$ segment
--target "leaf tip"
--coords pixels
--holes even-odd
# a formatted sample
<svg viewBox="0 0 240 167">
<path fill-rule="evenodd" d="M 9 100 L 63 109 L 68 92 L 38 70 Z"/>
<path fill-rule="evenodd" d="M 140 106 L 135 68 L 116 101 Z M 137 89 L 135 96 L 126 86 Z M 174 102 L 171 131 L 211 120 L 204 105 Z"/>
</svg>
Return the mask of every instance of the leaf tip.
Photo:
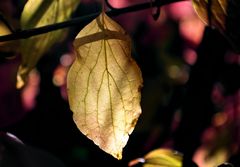
<svg viewBox="0 0 240 167">
<path fill-rule="evenodd" d="M 21 89 L 25 84 L 25 83 L 23 79 L 20 75 L 17 75 L 17 80 L 16 87 L 17 89 Z"/>
<path fill-rule="evenodd" d="M 113 155 L 116 159 L 121 160 L 122 158 L 122 154 L 123 153 L 119 152 Z"/>
<path fill-rule="evenodd" d="M 19 89 L 20 89 L 25 85 L 28 73 L 29 73 L 29 69 L 24 67 L 21 65 L 20 66 L 17 73 L 17 77 L 16 88 Z"/>
</svg>

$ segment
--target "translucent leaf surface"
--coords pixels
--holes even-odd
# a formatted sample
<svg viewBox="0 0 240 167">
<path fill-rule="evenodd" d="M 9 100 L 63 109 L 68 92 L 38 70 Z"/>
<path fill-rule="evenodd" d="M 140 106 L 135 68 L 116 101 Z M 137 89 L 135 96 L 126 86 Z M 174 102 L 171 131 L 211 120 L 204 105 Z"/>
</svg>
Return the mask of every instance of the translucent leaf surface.
<svg viewBox="0 0 240 167">
<path fill-rule="evenodd" d="M 25 6 L 21 16 L 21 23 L 22 29 L 27 29 L 39 27 L 60 22 L 67 20 L 71 15 L 71 14 L 79 4 L 80 0 L 28 0 Z M 63 30 L 59 30 L 41 35 L 35 36 L 28 39 L 21 40 L 21 46 L 22 62 L 19 68 L 17 78 L 17 87 L 20 88 L 23 86 L 27 76 L 30 71 L 34 68 L 38 61 L 55 43 L 60 41 L 64 36 L 66 29 L 61 29 Z"/>
<path fill-rule="evenodd" d="M 122 159 L 122 151 L 128 140 L 141 113 L 140 100 L 140 90 L 142 82 L 141 72 L 134 60 L 131 57 L 131 42 L 129 37 L 126 33 L 117 23 L 112 20 L 105 14 L 102 14 L 94 20 L 83 29 L 77 36 L 74 43 L 77 58 L 69 70 L 67 80 L 68 92 L 70 107 L 73 112 L 73 118 L 80 131 L 106 152 L 118 159 Z"/>
<path fill-rule="evenodd" d="M 143 163 L 143 167 L 182 167 L 182 165 L 183 155 L 176 151 L 172 151 L 174 150 L 159 148 L 161 149 L 157 149 L 150 152 L 142 158 L 139 158 L 131 161 L 129 164 L 130 167 L 135 165 L 139 163 Z"/>
<path fill-rule="evenodd" d="M 240 19 L 239 21 L 240 15 L 240 5 L 239 0 L 193 0 L 193 5 L 198 15 L 204 22 L 212 27 L 217 28 L 228 40 L 233 47 L 236 52 L 240 52 Z"/>
</svg>

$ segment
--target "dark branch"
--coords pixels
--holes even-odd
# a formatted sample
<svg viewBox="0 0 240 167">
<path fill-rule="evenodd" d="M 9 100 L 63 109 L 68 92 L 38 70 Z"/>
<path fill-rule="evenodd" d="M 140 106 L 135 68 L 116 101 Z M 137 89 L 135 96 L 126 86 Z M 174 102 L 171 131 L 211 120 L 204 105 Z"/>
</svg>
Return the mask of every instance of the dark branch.
<svg viewBox="0 0 240 167">
<path fill-rule="evenodd" d="M 16 32 L 13 33 L 8 35 L 2 36 L 0 36 L 0 42 L 28 38 L 32 36 L 34 36 L 42 34 L 56 30 L 66 28 L 71 26 L 75 26 L 80 25 L 78 24 L 85 21 L 89 21 L 93 19 L 99 15 L 101 13 L 99 12 L 97 13 L 96 13 L 80 17 L 74 18 L 68 21 L 63 22 L 45 26 L 37 28 L 29 29 Z M 106 12 L 108 16 L 116 16 L 127 13 L 132 12 L 134 12 L 146 9 L 153 7 L 160 7 L 164 5 L 176 2 L 183 1 L 185 0 L 155 0 L 154 2 L 144 3 L 131 6 L 123 8 L 116 9 L 112 10 Z"/>
</svg>

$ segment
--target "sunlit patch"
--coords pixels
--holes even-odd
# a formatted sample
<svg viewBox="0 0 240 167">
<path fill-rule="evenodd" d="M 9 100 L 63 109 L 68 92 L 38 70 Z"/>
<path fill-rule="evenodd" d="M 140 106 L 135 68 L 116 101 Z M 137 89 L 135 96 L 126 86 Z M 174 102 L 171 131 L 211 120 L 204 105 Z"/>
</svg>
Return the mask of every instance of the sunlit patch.
<svg viewBox="0 0 240 167">
<path fill-rule="evenodd" d="M 190 65 L 194 65 L 196 63 L 197 59 L 197 54 L 195 50 L 190 48 L 188 48 L 184 50 L 183 55 L 185 61 Z"/>
<path fill-rule="evenodd" d="M 65 67 L 60 65 L 55 69 L 53 76 L 52 81 L 54 85 L 59 87 L 62 86 L 66 83 L 66 79 L 67 71 Z"/>
<path fill-rule="evenodd" d="M 60 59 L 60 64 L 65 67 L 69 67 L 72 63 L 73 61 L 73 57 L 71 53 L 67 53 L 67 54 L 62 55 Z"/>
<path fill-rule="evenodd" d="M 131 160 L 128 164 L 129 167 L 131 167 L 137 165 L 141 163 L 141 164 L 145 163 L 145 159 L 143 158 L 136 158 L 138 159 Z"/>
<path fill-rule="evenodd" d="M 185 66 L 180 67 L 177 65 L 170 65 L 167 69 L 168 75 L 169 77 L 179 83 L 183 84 L 187 82 L 189 78 L 189 74 L 188 69 L 184 67 Z"/>
<path fill-rule="evenodd" d="M 60 59 L 60 63 L 56 68 L 54 71 L 53 75 L 52 80 L 53 85 L 60 87 L 60 92 L 63 99 L 67 100 L 68 95 L 67 97 L 66 84 L 66 79 L 68 71 L 70 67 L 74 60 L 73 52 L 70 51 L 70 52 L 63 54 Z"/>
<path fill-rule="evenodd" d="M 192 3 L 191 1 L 183 1 L 181 2 L 173 3 L 169 5 L 168 4 L 165 8 L 167 12 L 167 15 L 179 23 L 179 30 L 180 34 L 185 41 L 189 44 L 194 47 L 197 47 L 200 43 L 202 39 L 205 26 L 198 17 L 195 12 L 193 8 Z"/>
<path fill-rule="evenodd" d="M 115 8 L 123 8 L 129 6 L 138 4 L 146 2 L 146 0 L 108 0 L 112 7 L 113 6 Z"/>
<path fill-rule="evenodd" d="M 39 87 L 40 81 L 41 79 L 39 74 L 37 70 L 32 70 L 29 75 L 29 76 L 27 84 L 22 91 L 21 95 L 22 101 L 24 108 L 28 111 L 34 108 L 36 103 L 36 97 L 39 92 Z"/>
<path fill-rule="evenodd" d="M 170 17 L 177 21 L 187 18 L 194 16 L 196 16 L 196 15 L 192 6 L 192 5 L 191 1 L 180 1 L 182 2 L 178 2 L 167 5 L 166 8 L 168 10 Z"/>
<path fill-rule="evenodd" d="M 128 2 L 123 0 L 119 1 L 113 0 L 109 0 L 109 3 L 115 8 L 122 8 L 128 6 Z"/>
<path fill-rule="evenodd" d="M 194 17 L 189 19 L 181 20 L 179 24 L 179 30 L 182 37 L 191 45 L 195 47 L 199 45 L 202 39 L 205 27 L 205 26 L 198 18 Z"/>
<path fill-rule="evenodd" d="M 227 162 L 227 160 L 239 150 L 239 116 L 238 107 L 239 101 L 238 92 L 234 95 L 224 96 L 224 91 L 223 86 L 219 83 L 215 83 L 212 94 L 213 103 L 219 108 L 219 112 L 214 115 L 212 119 L 212 125 L 204 131 L 202 138 L 202 144 L 197 150 L 194 155 L 194 159 L 198 164 L 200 166 L 208 167 L 217 166 L 223 163 Z"/>
<path fill-rule="evenodd" d="M 219 113 L 216 113 L 213 118 L 213 125 L 216 126 L 220 126 L 224 125 L 227 121 L 228 119 L 227 118 L 227 114 L 223 112 Z"/>
<path fill-rule="evenodd" d="M 73 63 L 74 57 L 72 52 L 68 52 L 68 53 L 62 55 L 60 59 L 60 63 L 54 71 L 52 79 L 52 82 L 55 86 L 60 87 L 60 92 L 63 99 L 67 100 L 68 95 L 67 97 L 66 84 L 66 79 L 69 68 L 72 63 Z"/>
<path fill-rule="evenodd" d="M 171 65 L 170 67 L 169 65 L 168 71 L 169 77 L 173 79 L 177 79 L 181 74 L 181 72 L 180 68 L 176 65 Z"/>
<path fill-rule="evenodd" d="M 195 153 L 193 159 L 196 164 L 201 167 L 214 167 L 219 165 L 227 161 L 228 155 L 227 151 L 226 149 L 222 149 L 218 151 L 212 156 L 210 158 L 209 153 L 209 149 L 206 147 L 200 147 Z"/>
</svg>

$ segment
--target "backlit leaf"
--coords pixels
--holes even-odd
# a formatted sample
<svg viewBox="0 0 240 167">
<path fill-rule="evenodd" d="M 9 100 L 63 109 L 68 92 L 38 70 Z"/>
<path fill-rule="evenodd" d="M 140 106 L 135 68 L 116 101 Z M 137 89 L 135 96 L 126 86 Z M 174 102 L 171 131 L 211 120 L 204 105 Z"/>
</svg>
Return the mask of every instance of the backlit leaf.
<svg viewBox="0 0 240 167">
<path fill-rule="evenodd" d="M 70 107 L 73 112 L 73 118 L 79 130 L 103 150 L 118 159 L 122 159 L 122 151 L 128 140 L 141 113 L 140 100 L 140 90 L 142 82 L 141 72 L 134 60 L 131 57 L 131 42 L 129 37 L 123 29 L 115 22 L 109 18 L 106 14 L 102 13 L 102 14 L 85 27 L 77 36 L 74 42 L 74 46 L 76 51 L 76 59 L 68 73 L 67 84 Z"/>
<path fill-rule="evenodd" d="M 150 152 L 142 158 L 138 158 L 134 160 L 130 161 L 129 166 L 131 167 L 139 163 L 142 163 L 143 165 L 143 167 L 182 167 L 182 165 L 183 155 L 180 153 L 179 152 L 168 149 L 167 149 L 159 148 L 161 149 L 157 149 Z"/>
<path fill-rule="evenodd" d="M 28 0 L 25 6 L 21 16 L 21 25 L 23 29 L 27 29 L 39 27 L 56 23 L 64 21 L 69 19 L 72 13 L 76 8 L 81 0 Z M 45 34 L 32 37 L 28 39 L 21 40 L 21 46 L 22 62 L 19 68 L 17 76 L 17 87 L 20 88 L 24 85 L 26 78 L 28 74 L 35 66 L 40 58 L 57 42 L 61 41 L 65 37 L 66 29 L 63 29 L 51 32 Z"/>
<path fill-rule="evenodd" d="M 19 48 L 19 41 L 17 40 L 13 41 L 0 42 L 0 52 L 18 52 Z M 11 34 L 11 32 L 7 26 L 2 22 L 0 22 L 0 36 Z"/>
<path fill-rule="evenodd" d="M 240 4 L 239 0 L 193 0 L 193 5 L 198 15 L 204 22 L 212 27 L 217 28 L 228 40 L 233 47 L 236 52 L 240 52 L 240 19 L 239 21 L 240 15 Z"/>
</svg>

